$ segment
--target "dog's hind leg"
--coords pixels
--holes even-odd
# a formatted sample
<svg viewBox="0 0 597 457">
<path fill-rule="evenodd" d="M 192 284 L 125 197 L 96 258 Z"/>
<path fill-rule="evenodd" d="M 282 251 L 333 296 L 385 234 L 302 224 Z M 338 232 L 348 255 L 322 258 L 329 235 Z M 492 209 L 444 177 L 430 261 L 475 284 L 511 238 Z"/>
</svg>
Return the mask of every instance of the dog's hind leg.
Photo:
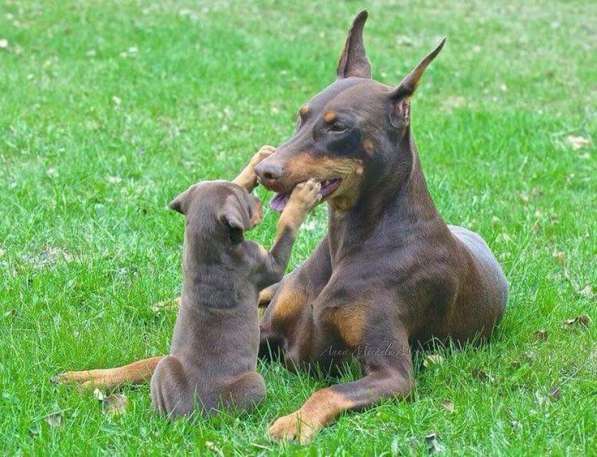
<svg viewBox="0 0 597 457">
<path fill-rule="evenodd" d="M 151 378 L 157 365 L 163 357 L 159 356 L 146 359 L 140 360 L 124 366 L 106 369 L 100 369 L 64 372 L 55 376 L 52 381 L 59 383 L 67 383 L 78 384 L 82 389 L 97 388 L 113 389 L 127 383 L 134 383 L 138 384 L 148 382 Z"/>
<path fill-rule="evenodd" d="M 188 381 L 183 365 L 177 357 L 173 356 L 167 356 L 160 361 L 151 379 L 151 392 L 152 404 L 155 410 L 162 414 L 172 418 L 190 414 L 193 410 L 194 405 L 193 398 L 193 390 Z"/>
<path fill-rule="evenodd" d="M 219 396 L 222 403 L 225 408 L 231 408 L 240 411 L 246 411 L 252 409 L 264 399 L 266 395 L 266 388 L 265 383 L 261 375 L 256 372 L 247 372 L 223 388 Z"/>
<path fill-rule="evenodd" d="M 157 365 L 164 356 L 158 356 L 140 360 L 124 366 L 105 369 L 101 369 L 74 371 L 70 371 L 58 374 L 52 378 L 52 382 L 61 383 L 78 384 L 82 389 L 95 388 L 99 388 L 112 389 L 128 383 L 137 384 L 141 384 L 149 381 Z M 157 312 L 165 310 L 178 310 L 181 298 L 177 298 L 156 303 L 151 307 Z"/>
</svg>

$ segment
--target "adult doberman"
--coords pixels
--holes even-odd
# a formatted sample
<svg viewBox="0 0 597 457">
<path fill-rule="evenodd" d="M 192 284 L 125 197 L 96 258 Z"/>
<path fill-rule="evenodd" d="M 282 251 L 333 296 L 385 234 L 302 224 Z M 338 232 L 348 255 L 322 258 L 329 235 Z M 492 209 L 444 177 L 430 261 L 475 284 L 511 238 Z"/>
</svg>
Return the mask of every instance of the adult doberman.
<svg viewBox="0 0 597 457">
<path fill-rule="evenodd" d="M 311 178 L 321 181 L 323 195 L 329 209 L 329 231 L 309 259 L 275 286 L 263 292 L 262 299 L 270 302 L 260 325 L 262 348 L 278 347 L 289 368 L 303 368 L 315 364 L 332 368 L 354 355 L 362 367 L 363 377 L 357 381 L 336 385 L 316 391 L 299 410 L 276 420 L 268 431 L 275 440 L 295 439 L 303 443 L 310 441 L 321 428 L 335 420 L 343 411 L 365 408 L 387 397 L 404 397 L 410 393 L 414 385 L 411 348 L 434 339 L 463 342 L 486 340 L 505 311 L 508 286 L 499 264 L 480 236 L 463 228 L 447 225 L 440 216 L 427 189 L 411 130 L 410 102 L 423 73 L 442 48 L 444 41 L 428 55 L 395 87 L 373 81 L 361 34 L 368 14 L 362 11 L 354 20 L 337 67 L 337 80 L 301 108 L 295 135 L 254 168 L 262 184 L 278 193 L 271 204 L 281 210 L 294 186 Z M 148 379 L 159 358 L 153 358 L 119 368 L 76 373 L 66 378 L 87 382 L 109 382 L 142 381 Z"/>
</svg>

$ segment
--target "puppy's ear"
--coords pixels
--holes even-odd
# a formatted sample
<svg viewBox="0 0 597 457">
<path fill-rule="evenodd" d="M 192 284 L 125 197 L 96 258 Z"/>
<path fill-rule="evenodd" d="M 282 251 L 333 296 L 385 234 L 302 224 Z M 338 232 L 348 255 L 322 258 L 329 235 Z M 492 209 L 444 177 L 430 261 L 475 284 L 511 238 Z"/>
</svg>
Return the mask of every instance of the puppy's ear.
<svg viewBox="0 0 597 457">
<path fill-rule="evenodd" d="M 251 228 L 250 216 L 247 209 L 236 196 L 230 194 L 227 198 L 219 214 L 219 219 L 229 231 L 231 240 L 234 244 L 242 242 L 244 238 L 244 231 Z"/>
<path fill-rule="evenodd" d="M 169 204 L 169 208 L 179 213 L 185 215 L 186 213 L 188 196 L 189 198 L 190 188 L 173 199 Z"/>
</svg>

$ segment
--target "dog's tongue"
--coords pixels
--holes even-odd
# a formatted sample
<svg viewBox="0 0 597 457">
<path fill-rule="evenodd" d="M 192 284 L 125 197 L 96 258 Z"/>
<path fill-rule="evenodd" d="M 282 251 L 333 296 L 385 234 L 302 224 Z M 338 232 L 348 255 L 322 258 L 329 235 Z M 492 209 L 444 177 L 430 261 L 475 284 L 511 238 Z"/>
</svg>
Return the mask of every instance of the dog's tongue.
<svg viewBox="0 0 597 457">
<path fill-rule="evenodd" d="M 278 212 L 282 212 L 287 203 L 289 199 L 289 194 L 285 193 L 279 193 L 271 200 L 270 205 L 272 209 Z"/>
</svg>

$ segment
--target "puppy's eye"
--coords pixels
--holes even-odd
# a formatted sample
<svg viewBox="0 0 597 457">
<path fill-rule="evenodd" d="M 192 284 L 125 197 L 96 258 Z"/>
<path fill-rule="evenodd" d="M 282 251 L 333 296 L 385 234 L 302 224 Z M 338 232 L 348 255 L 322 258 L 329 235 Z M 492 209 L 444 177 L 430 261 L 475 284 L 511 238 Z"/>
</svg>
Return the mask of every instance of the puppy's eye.
<svg viewBox="0 0 597 457">
<path fill-rule="evenodd" d="M 332 132 L 333 133 L 343 133 L 347 131 L 349 127 L 339 122 L 335 122 L 328 127 L 328 131 Z"/>
</svg>

